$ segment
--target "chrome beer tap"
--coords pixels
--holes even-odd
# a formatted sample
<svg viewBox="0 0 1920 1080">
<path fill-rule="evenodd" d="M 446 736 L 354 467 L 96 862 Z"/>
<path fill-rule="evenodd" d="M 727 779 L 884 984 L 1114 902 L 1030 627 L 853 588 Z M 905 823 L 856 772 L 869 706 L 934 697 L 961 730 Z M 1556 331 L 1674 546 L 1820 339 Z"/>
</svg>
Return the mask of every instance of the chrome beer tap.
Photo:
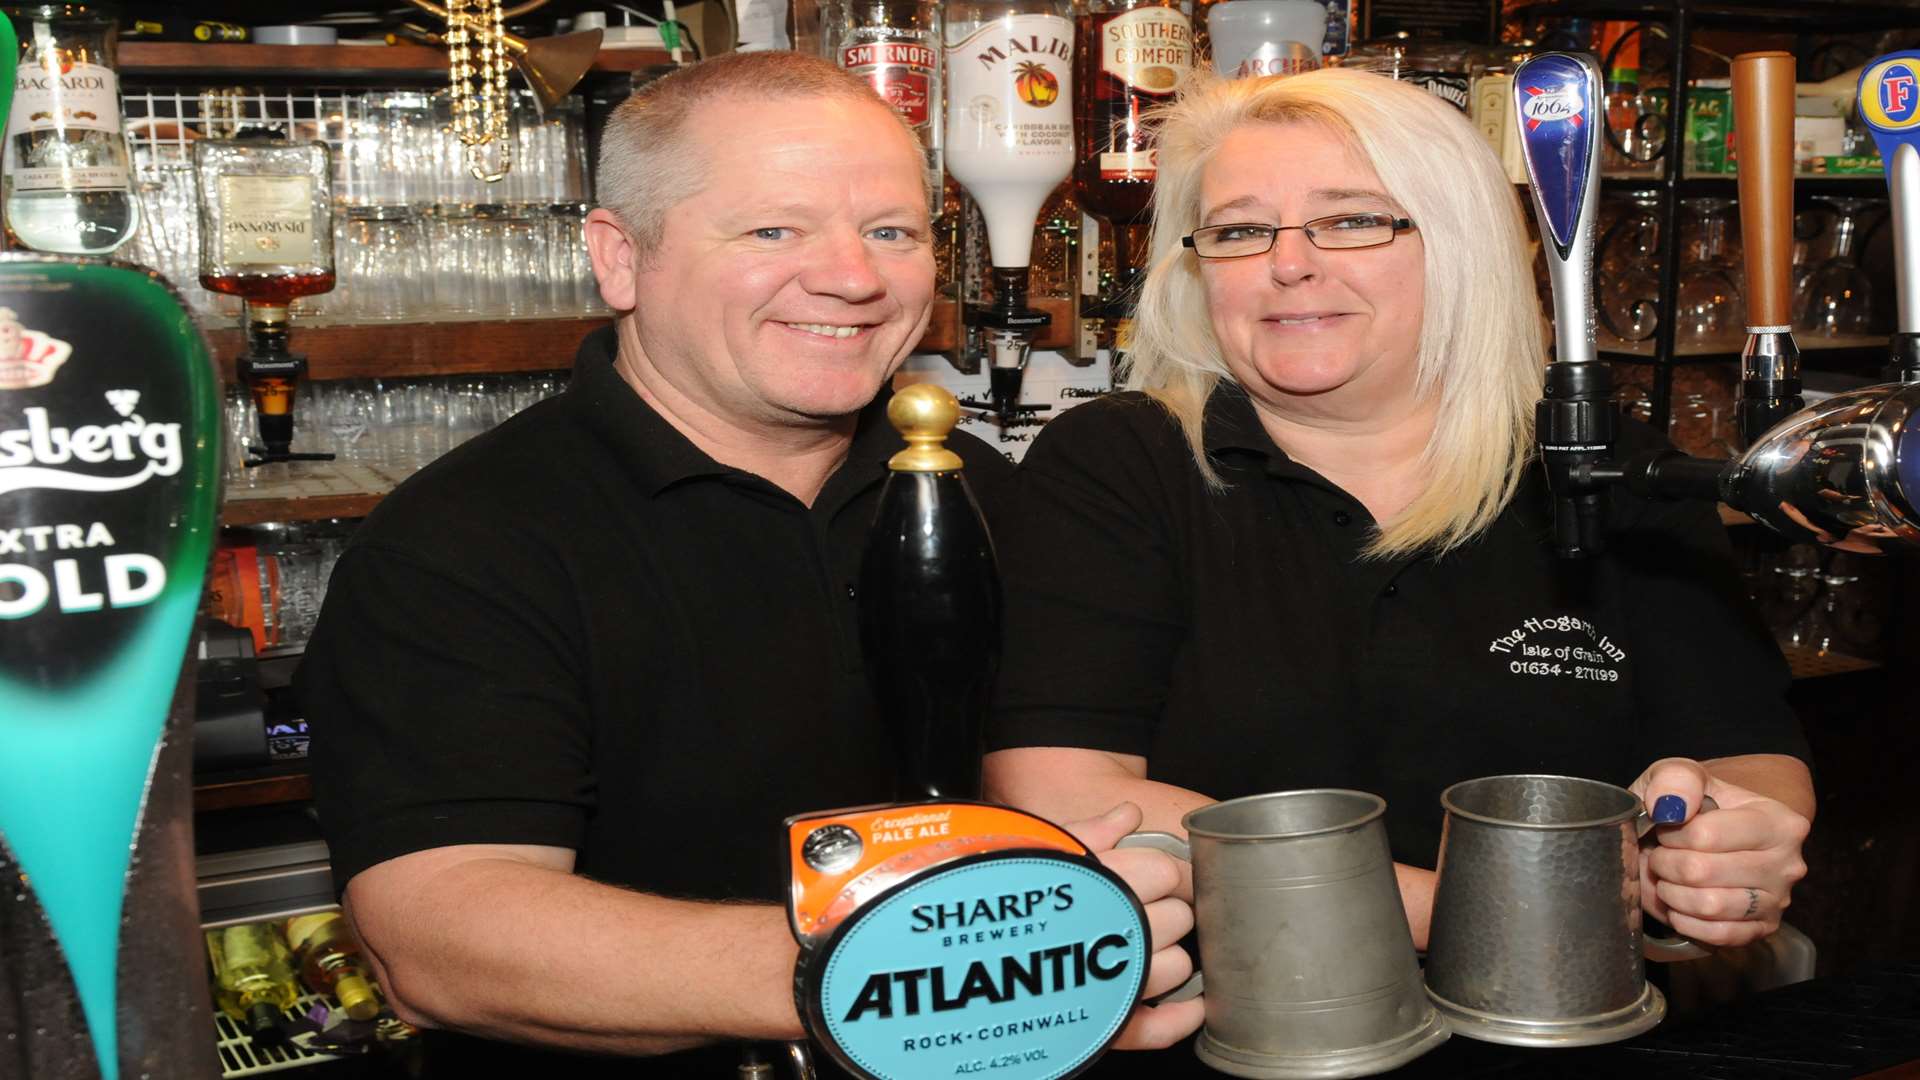
<svg viewBox="0 0 1920 1080">
<path fill-rule="evenodd" d="M 1752 446 L 1732 461 L 1698 459 L 1670 450 L 1643 454 L 1626 461 L 1583 462 L 1573 470 L 1575 480 L 1591 484 L 1620 483 L 1651 497 L 1717 499 L 1787 537 L 1867 554 L 1920 547 L 1920 266 L 1920 115 L 1920 50 L 1884 55 L 1865 67 L 1858 89 L 1860 113 L 1874 133 L 1886 164 L 1892 202 L 1899 312 L 1885 382 L 1834 396 L 1785 416 L 1767 430 L 1754 432 Z M 1790 399 L 1779 355 L 1750 345 L 1742 384 L 1742 421 L 1755 426 Z M 1750 234 L 1745 245 L 1748 260 L 1771 260 L 1774 265 L 1750 271 L 1749 280 L 1785 282 L 1787 245 L 1776 238 Z M 1791 95 L 1769 96 L 1775 115 L 1742 133 L 1743 162 L 1751 142 L 1765 139 L 1764 132 L 1787 130 L 1778 113 L 1792 107 Z M 1777 214 L 1748 223 L 1758 234 L 1786 227 Z M 1761 337 L 1776 332 L 1790 340 L 1789 329 L 1761 327 Z"/>
<path fill-rule="evenodd" d="M 1617 420 L 1609 368 L 1597 358 L 1592 280 L 1594 230 L 1604 113 L 1599 70 L 1585 55 L 1549 52 L 1526 61 L 1514 73 L 1514 93 L 1533 200 L 1552 286 L 1556 351 L 1546 373 L 1545 397 L 1536 406 L 1536 439 L 1553 499 L 1553 543 L 1563 557 L 1586 557 L 1604 549 L 1605 483 L 1591 477 L 1591 467 L 1611 456 Z"/>
</svg>

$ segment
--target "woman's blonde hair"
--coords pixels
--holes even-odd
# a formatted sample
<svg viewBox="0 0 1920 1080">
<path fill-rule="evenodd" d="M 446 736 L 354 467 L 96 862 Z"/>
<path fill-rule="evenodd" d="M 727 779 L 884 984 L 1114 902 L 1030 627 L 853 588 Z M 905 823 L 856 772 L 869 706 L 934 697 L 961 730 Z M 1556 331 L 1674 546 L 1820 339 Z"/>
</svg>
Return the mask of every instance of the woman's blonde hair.
<svg viewBox="0 0 1920 1080">
<path fill-rule="evenodd" d="M 1232 379 L 1212 329 L 1198 260 L 1182 246 L 1182 238 L 1200 225 L 1202 173 L 1230 131 L 1248 123 L 1319 123 L 1341 135 L 1379 177 L 1387 195 L 1414 221 L 1424 245 L 1424 304 L 1417 360 L 1417 393 L 1437 395 L 1437 421 L 1421 462 L 1428 481 L 1411 505 L 1381 526 L 1367 553 L 1376 557 L 1451 550 L 1485 530 L 1510 501 L 1531 459 L 1534 405 L 1542 391 L 1544 350 L 1524 227 L 1513 187 L 1486 141 L 1454 107 L 1409 84 L 1354 70 L 1329 69 L 1300 75 L 1226 81 L 1202 76 L 1160 114 L 1150 266 L 1140 290 L 1124 385 L 1150 393 L 1178 419 L 1206 481 L 1221 485 L 1202 443 L 1206 400 L 1222 379 Z"/>
</svg>

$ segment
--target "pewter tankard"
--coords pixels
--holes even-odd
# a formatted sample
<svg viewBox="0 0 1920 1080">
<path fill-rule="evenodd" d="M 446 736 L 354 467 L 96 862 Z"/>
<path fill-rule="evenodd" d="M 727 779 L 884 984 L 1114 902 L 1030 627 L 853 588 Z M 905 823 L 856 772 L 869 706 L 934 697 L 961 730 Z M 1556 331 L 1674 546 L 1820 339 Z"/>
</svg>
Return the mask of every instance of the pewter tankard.
<svg viewBox="0 0 1920 1080">
<path fill-rule="evenodd" d="M 1681 939 L 1643 938 L 1638 852 L 1652 823 L 1637 795 L 1608 783 L 1562 776 L 1516 775 L 1475 779 L 1452 785 L 1440 796 L 1445 814 L 1425 977 L 1429 993 L 1454 1033 L 1486 1041 L 1529 1046 L 1582 1046 L 1625 1039 L 1654 1027 L 1665 1016 L 1665 998 L 1645 980 L 1643 956 L 1660 961 L 1698 959 L 1708 953 Z"/>
<path fill-rule="evenodd" d="M 1379 796 L 1355 791 L 1321 789 L 1263 794 L 1202 807 L 1183 817 L 1188 843 L 1165 833 L 1134 834 L 1121 846 L 1152 846 L 1191 860 L 1207 1016 L 1195 1050 L 1204 1063 L 1229 1075 L 1269 1080 L 1366 1076 L 1394 1069 L 1435 1047 L 1449 1035 L 1424 991 L 1383 827 L 1385 803 Z"/>
</svg>

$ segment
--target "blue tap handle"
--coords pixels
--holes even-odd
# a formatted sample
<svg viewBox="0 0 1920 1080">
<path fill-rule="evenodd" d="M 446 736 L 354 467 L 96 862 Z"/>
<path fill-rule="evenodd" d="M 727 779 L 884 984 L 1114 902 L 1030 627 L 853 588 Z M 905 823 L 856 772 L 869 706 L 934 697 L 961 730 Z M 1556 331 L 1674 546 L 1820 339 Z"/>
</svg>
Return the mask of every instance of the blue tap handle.
<svg viewBox="0 0 1920 1080">
<path fill-rule="evenodd" d="M 1557 362 L 1580 363 L 1595 360 L 1595 326 L 1592 282 L 1594 225 L 1602 138 L 1605 120 L 1599 70 L 1588 56 L 1549 52 L 1524 62 L 1514 75 L 1514 104 L 1553 291 Z"/>
<path fill-rule="evenodd" d="M 1874 136 L 1884 162 L 1891 198 L 1898 302 L 1896 360 L 1901 352 L 1900 339 L 1904 337 L 1909 351 L 1920 358 L 1920 346 L 1913 337 L 1920 334 L 1920 51 L 1911 50 L 1882 55 L 1864 68 L 1858 90 L 1858 113 Z"/>
</svg>

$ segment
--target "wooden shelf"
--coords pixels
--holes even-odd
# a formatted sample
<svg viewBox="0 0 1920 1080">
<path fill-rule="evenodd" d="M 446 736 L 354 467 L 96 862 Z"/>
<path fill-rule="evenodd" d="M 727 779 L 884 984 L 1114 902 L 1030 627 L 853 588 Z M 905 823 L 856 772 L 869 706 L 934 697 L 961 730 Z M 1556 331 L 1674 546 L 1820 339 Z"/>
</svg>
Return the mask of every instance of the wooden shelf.
<svg viewBox="0 0 1920 1080">
<path fill-rule="evenodd" d="M 313 796 L 310 774 L 300 773 L 287 774 L 195 785 L 193 795 L 195 813 L 199 812 L 307 801 Z"/>
<path fill-rule="evenodd" d="M 608 316 L 549 319 L 398 322 L 371 324 L 309 325 L 296 321 L 290 338 L 293 351 L 309 358 L 308 377 L 319 380 L 559 370 L 570 368 L 579 344 L 590 332 L 607 324 Z M 936 301 L 928 329 L 915 350 L 919 352 L 949 352 L 959 339 L 959 311 L 956 302 Z M 1074 343 L 1073 303 L 1064 299 L 1039 299 L 1032 305 L 1051 314 L 1053 321 L 1035 342 L 1037 348 L 1058 349 Z M 224 379 L 233 381 L 235 360 L 244 350 L 244 334 L 237 326 L 207 331 Z"/>
<path fill-rule="evenodd" d="M 310 379 L 335 379 L 540 371 L 570 368 L 580 343 L 588 333 L 608 323 L 606 316 L 552 319 L 422 322 L 309 326 L 296 321 L 290 338 L 292 350 L 308 358 Z M 244 333 L 236 327 L 211 330 L 207 334 L 225 380 L 233 381 L 235 359 L 245 350 Z"/>
<path fill-rule="evenodd" d="M 126 41 L 118 46 L 118 66 L 122 77 L 145 78 L 186 76 L 199 77 L 279 79 L 310 79 L 316 75 L 355 81 L 444 79 L 447 69 L 446 49 L 423 45 L 321 45 L 309 46 Z M 667 51 L 647 49 L 602 50 L 589 73 L 627 73 L 672 62 Z"/>
<path fill-rule="evenodd" d="M 220 516 L 220 525 L 239 527 L 275 522 L 306 521 L 364 517 L 382 500 L 385 492 L 285 498 L 231 499 L 223 504 Z"/>
</svg>

